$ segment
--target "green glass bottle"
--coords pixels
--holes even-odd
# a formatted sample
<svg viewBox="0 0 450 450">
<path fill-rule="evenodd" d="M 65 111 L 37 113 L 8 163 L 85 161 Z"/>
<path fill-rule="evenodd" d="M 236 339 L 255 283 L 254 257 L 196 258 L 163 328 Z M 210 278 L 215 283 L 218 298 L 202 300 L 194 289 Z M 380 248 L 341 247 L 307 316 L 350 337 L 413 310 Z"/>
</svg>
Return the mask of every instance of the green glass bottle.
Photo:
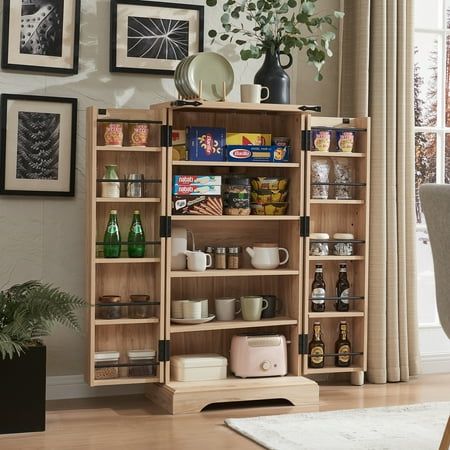
<svg viewBox="0 0 450 450">
<path fill-rule="evenodd" d="M 139 258 L 144 257 L 145 253 L 145 237 L 144 232 L 141 221 L 140 215 L 140 211 L 136 210 L 133 214 L 133 218 L 128 237 L 128 256 L 131 258 Z"/>
<path fill-rule="evenodd" d="M 107 227 L 105 232 L 103 241 L 104 249 L 104 258 L 119 258 L 121 253 L 121 238 L 118 221 L 117 210 L 111 210 Z"/>
</svg>

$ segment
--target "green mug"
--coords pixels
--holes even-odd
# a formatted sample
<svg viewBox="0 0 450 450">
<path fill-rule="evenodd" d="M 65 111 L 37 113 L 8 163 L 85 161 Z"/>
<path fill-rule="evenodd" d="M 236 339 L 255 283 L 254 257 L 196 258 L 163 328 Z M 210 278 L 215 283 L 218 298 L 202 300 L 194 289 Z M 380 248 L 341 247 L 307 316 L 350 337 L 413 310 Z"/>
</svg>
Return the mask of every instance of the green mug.
<svg viewBox="0 0 450 450">
<path fill-rule="evenodd" d="M 261 320 L 262 311 L 268 308 L 268 301 L 260 296 L 241 296 L 241 304 L 242 316 L 243 320 L 250 321 L 256 321 Z"/>
</svg>

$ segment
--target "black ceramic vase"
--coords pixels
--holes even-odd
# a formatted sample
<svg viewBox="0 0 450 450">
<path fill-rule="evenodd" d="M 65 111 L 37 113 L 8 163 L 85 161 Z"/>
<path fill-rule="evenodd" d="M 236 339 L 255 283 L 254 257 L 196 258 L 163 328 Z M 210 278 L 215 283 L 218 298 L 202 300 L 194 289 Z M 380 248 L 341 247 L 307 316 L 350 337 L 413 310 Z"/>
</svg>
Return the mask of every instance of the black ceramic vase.
<svg viewBox="0 0 450 450">
<path fill-rule="evenodd" d="M 272 52 L 268 49 L 265 54 L 265 59 L 262 66 L 255 76 L 253 83 L 268 87 L 270 92 L 268 99 L 264 100 L 263 103 L 290 104 L 290 80 L 289 75 L 284 71 L 292 66 L 292 56 L 288 53 L 289 60 L 287 64 L 283 66 L 280 61 L 280 55 L 279 51 Z"/>
</svg>

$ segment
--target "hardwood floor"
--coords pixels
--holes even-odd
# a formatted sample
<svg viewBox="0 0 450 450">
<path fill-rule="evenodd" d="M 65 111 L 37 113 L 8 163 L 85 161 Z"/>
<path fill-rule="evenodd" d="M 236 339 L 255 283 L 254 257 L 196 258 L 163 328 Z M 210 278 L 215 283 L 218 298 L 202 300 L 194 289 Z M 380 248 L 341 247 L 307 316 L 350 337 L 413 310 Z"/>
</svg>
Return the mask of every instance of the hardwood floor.
<svg viewBox="0 0 450 450">
<path fill-rule="evenodd" d="M 200 414 L 177 416 L 167 415 L 140 396 L 52 401 L 48 402 L 47 431 L 43 433 L 8 435 L 0 436 L 0 450 L 74 449 L 111 450 L 115 449 L 150 450 L 210 450 L 238 449 L 242 450 L 261 449 L 257 445 L 229 429 L 223 423 L 223 419 L 231 417 L 243 417 L 313 411 L 320 411 L 409 404 L 426 402 L 450 400 L 450 374 L 423 376 L 408 383 L 400 383 L 384 385 L 368 385 L 357 387 L 347 385 L 335 386 L 321 385 L 320 403 L 318 407 L 294 407 L 271 403 L 244 405 L 211 409 Z"/>
</svg>

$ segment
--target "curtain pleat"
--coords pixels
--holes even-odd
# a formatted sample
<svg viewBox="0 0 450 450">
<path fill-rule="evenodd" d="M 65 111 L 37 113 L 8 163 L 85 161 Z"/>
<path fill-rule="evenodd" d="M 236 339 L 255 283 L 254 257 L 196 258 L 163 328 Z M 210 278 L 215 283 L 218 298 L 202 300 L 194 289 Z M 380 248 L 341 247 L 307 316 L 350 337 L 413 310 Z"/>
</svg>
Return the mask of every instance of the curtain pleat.
<svg viewBox="0 0 450 450">
<path fill-rule="evenodd" d="M 368 320 L 368 378 L 370 382 L 379 383 L 406 381 L 419 371 L 418 335 L 416 301 L 414 187 L 413 57 L 413 32 L 411 4 L 408 0 L 346 0 L 344 21 L 341 108 L 342 116 L 355 116 L 368 114 L 372 118 L 371 161 L 371 197 Z"/>
</svg>

